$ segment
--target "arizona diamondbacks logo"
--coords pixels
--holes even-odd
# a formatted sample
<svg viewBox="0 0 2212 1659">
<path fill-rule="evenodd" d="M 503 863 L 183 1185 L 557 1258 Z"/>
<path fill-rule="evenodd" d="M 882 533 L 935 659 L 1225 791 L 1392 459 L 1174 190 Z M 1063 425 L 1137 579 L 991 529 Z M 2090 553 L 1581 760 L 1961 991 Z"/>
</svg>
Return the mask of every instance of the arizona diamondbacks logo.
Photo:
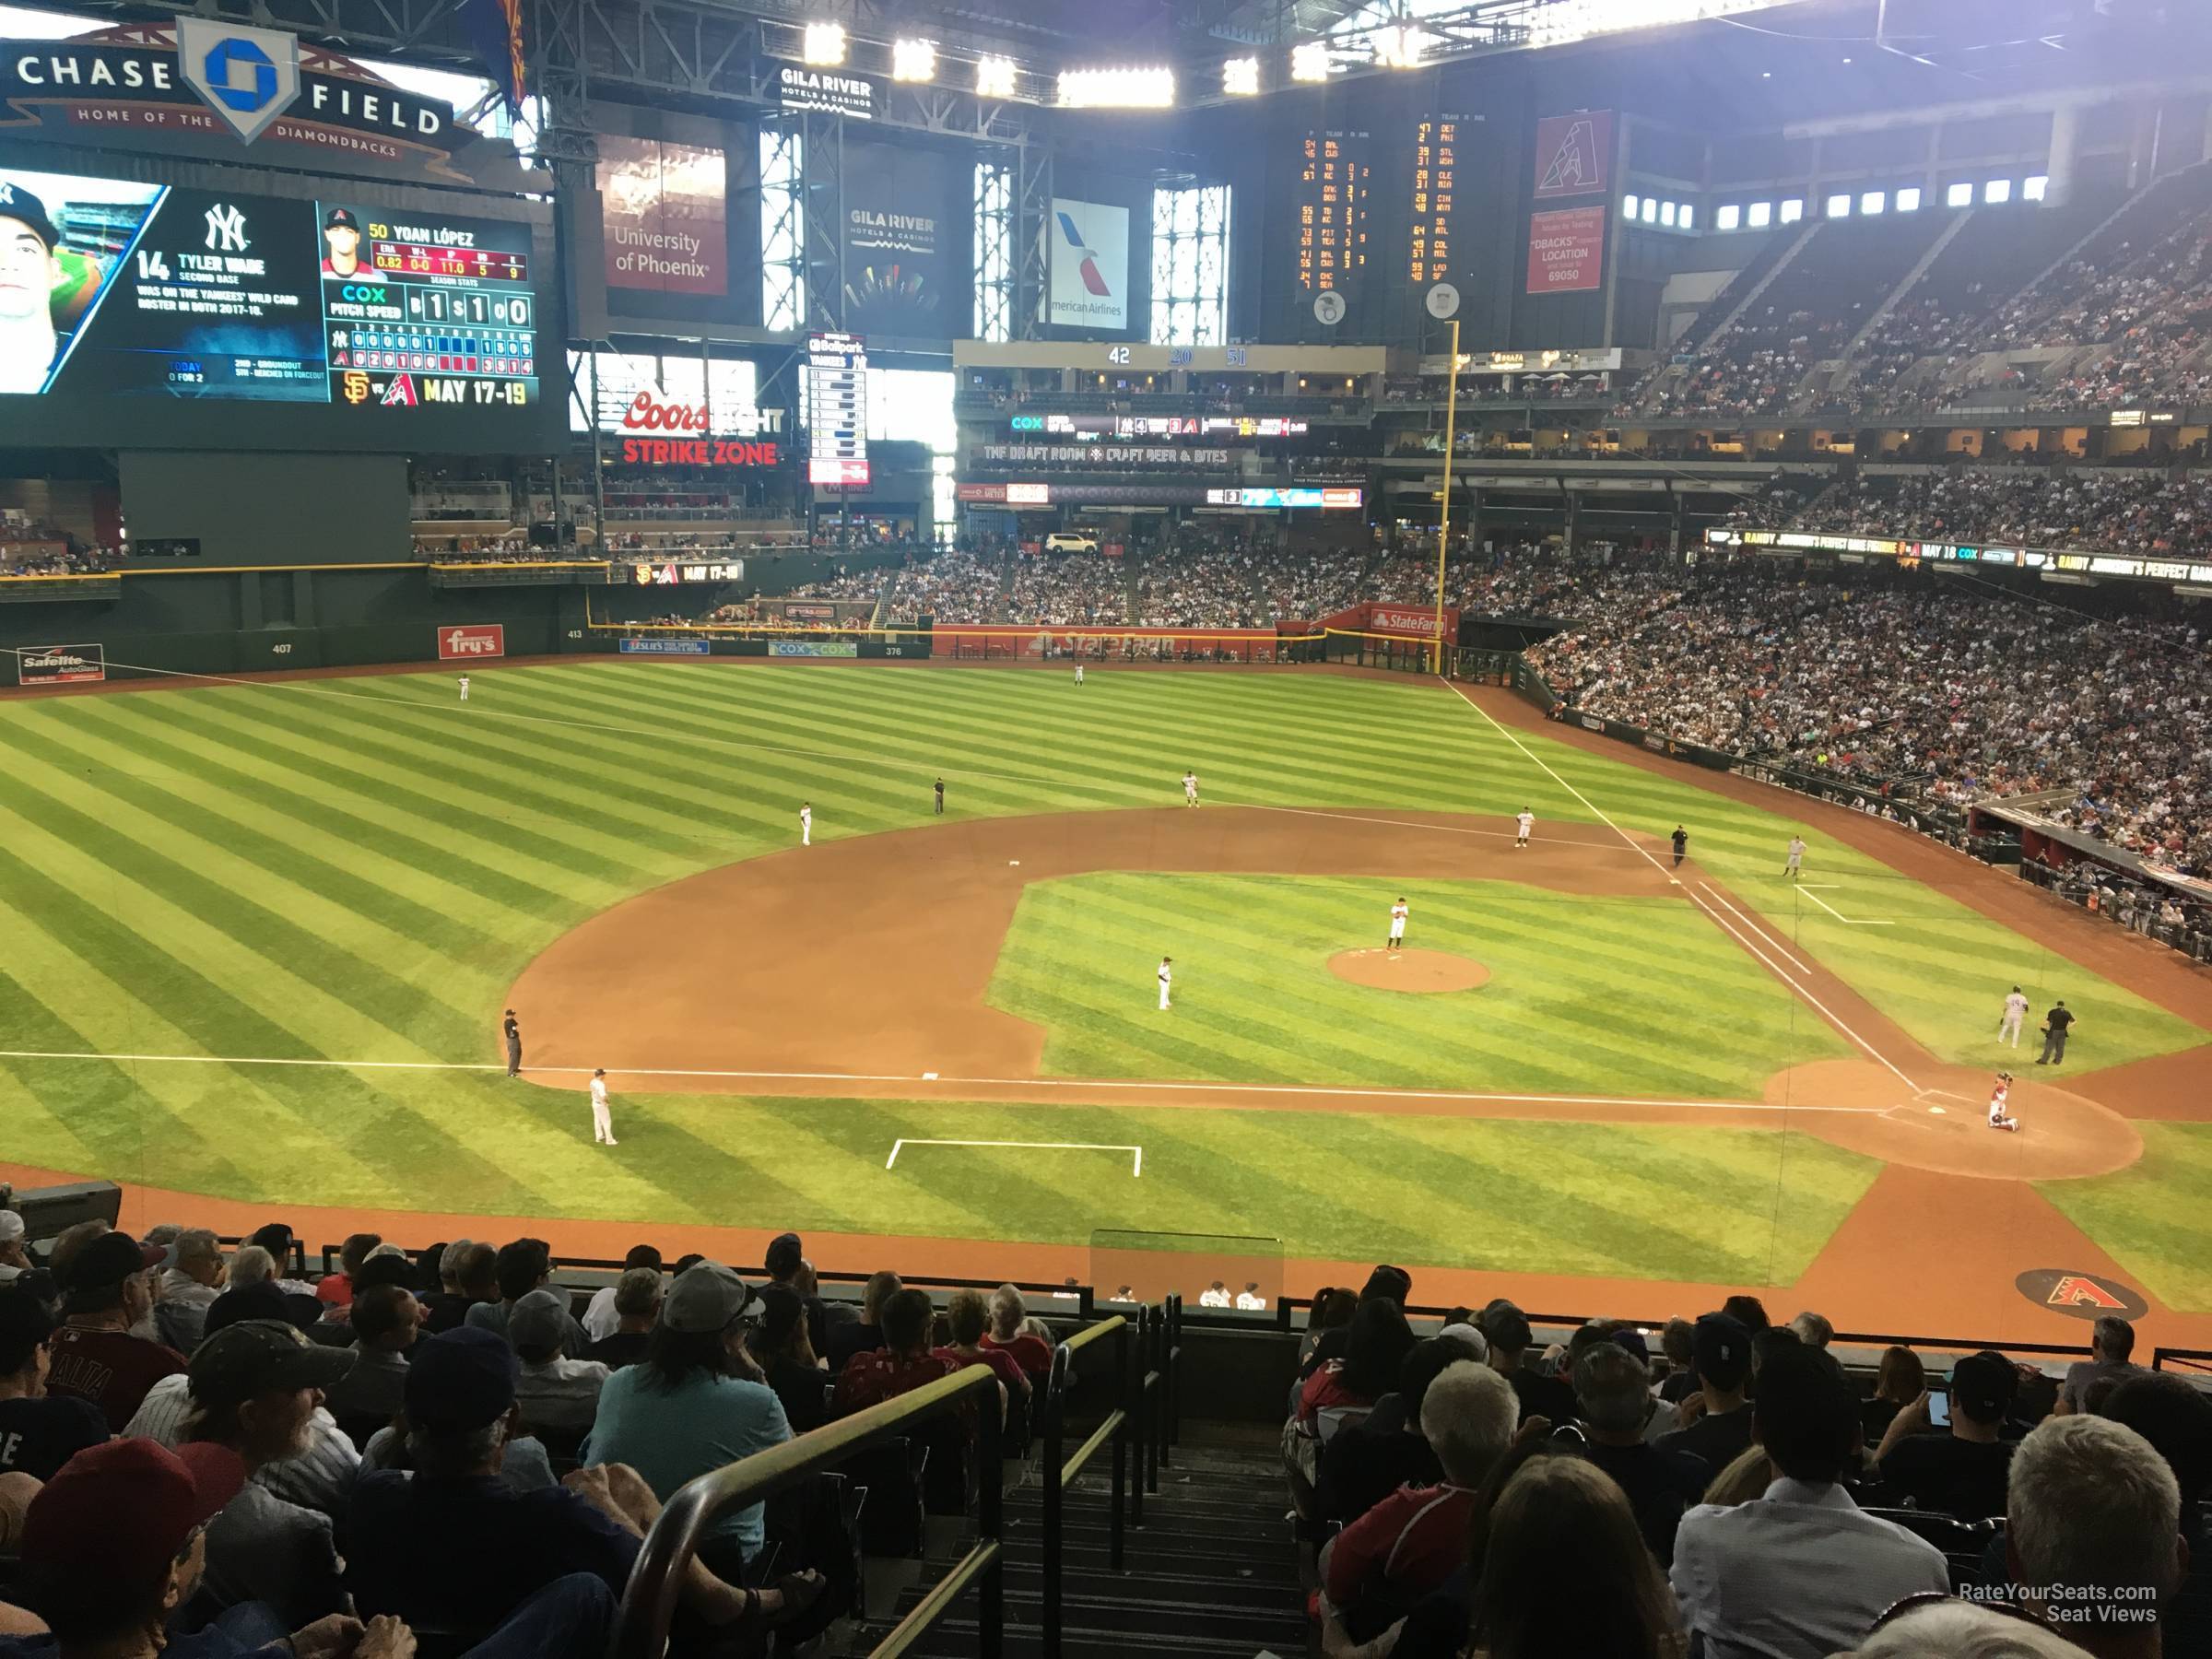
<svg viewBox="0 0 2212 1659">
<path fill-rule="evenodd" d="M 1578 190 L 1595 190 L 1602 179 L 1594 124 L 1587 116 L 1574 119 L 1539 177 L 1535 192 L 1540 195 L 1565 194 Z"/>
</svg>

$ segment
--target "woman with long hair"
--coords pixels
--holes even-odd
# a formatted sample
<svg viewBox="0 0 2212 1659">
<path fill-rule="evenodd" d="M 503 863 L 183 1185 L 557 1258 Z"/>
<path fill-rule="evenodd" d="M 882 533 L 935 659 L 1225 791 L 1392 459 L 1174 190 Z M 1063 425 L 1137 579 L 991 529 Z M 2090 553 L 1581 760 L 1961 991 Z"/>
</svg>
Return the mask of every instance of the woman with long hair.
<svg viewBox="0 0 2212 1659">
<path fill-rule="evenodd" d="M 1532 1459 L 1506 1484 L 1491 1513 L 1474 1606 L 1472 1659 L 1550 1659 L 1559 1654 L 1606 1655 L 1608 1659 L 1677 1659 L 1687 1651 L 1673 1594 L 1643 1539 L 1627 1499 L 1613 1478 L 1580 1456 L 1548 1455 Z"/>
<path fill-rule="evenodd" d="M 1874 1395 L 1861 1404 L 1865 1442 L 1869 1449 L 1877 1446 L 1899 1411 L 1920 1397 L 1925 1387 L 1925 1371 L 1923 1362 L 1908 1347 L 1891 1346 L 1881 1356 Z"/>
</svg>

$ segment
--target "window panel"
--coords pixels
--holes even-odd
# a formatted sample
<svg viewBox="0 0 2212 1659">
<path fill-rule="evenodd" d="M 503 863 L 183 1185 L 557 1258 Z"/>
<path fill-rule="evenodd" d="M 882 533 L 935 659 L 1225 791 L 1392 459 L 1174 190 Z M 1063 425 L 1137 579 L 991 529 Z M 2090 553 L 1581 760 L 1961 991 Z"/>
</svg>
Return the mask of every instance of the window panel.
<svg viewBox="0 0 2212 1659">
<path fill-rule="evenodd" d="M 1150 335 L 1155 344 L 1180 345 L 1218 344 L 1225 338 L 1230 198 L 1228 186 L 1211 185 L 1156 190 L 1154 197 L 1153 301 Z"/>
</svg>

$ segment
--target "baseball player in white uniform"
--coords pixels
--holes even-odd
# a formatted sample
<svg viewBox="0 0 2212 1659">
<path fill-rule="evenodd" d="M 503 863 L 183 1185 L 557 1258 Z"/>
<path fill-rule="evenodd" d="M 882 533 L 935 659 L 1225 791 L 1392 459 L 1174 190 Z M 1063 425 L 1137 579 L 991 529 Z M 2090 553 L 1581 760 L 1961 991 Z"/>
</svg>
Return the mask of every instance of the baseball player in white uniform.
<svg viewBox="0 0 2212 1659">
<path fill-rule="evenodd" d="M 1163 1011 L 1171 1008 L 1171 959 L 1163 955 L 1157 972 L 1159 994 L 1159 1008 Z"/>
<path fill-rule="evenodd" d="M 1791 879 L 1796 879 L 1800 872 L 1802 858 L 1806 846 L 1801 836 L 1794 833 L 1786 846 L 1785 876 Z"/>
<path fill-rule="evenodd" d="M 1998 1040 L 2000 1044 L 2007 1043 L 2018 1048 L 2021 1028 L 2030 1005 L 2020 987 L 2016 984 L 2004 1001 Z"/>
<path fill-rule="evenodd" d="M 1187 770 L 1182 780 L 1187 807 L 1195 807 L 1199 806 L 1198 789 L 1198 781 L 1194 771 Z"/>
<path fill-rule="evenodd" d="M 802 831 L 802 846 L 810 846 L 811 839 L 812 814 L 810 803 L 803 803 L 799 815 L 799 820 Z"/>
<path fill-rule="evenodd" d="M 461 675 L 458 681 L 460 701 L 465 703 L 469 700 L 470 688 L 470 677 L 466 675 Z"/>
<path fill-rule="evenodd" d="M 2010 1072 L 1999 1072 L 1988 1104 L 1988 1125 L 1992 1128 L 2016 1133 L 2019 1127 L 2018 1120 L 2008 1113 L 2009 1088 L 2013 1079 Z"/>
<path fill-rule="evenodd" d="M 1401 895 L 1391 908 L 1387 948 L 1394 950 L 1400 949 L 1409 913 L 1409 907 L 1405 898 Z"/>
<path fill-rule="evenodd" d="M 597 1068 L 590 1083 L 590 1097 L 595 1144 L 613 1146 L 618 1144 L 612 1131 L 605 1068 Z"/>
<path fill-rule="evenodd" d="M 1531 810 L 1524 807 L 1516 817 L 1516 849 L 1524 848 L 1528 843 L 1535 820 Z"/>
<path fill-rule="evenodd" d="M 1078 660 L 1075 665 L 1075 684 L 1080 688 L 1084 683 L 1084 665 Z"/>
</svg>

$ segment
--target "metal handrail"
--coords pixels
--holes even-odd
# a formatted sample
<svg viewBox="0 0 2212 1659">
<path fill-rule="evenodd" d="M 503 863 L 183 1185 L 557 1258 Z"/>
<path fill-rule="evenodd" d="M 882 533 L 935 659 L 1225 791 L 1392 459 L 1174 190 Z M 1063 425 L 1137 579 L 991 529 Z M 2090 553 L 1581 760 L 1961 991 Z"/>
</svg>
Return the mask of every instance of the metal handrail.
<svg viewBox="0 0 2212 1659">
<path fill-rule="evenodd" d="M 917 1421 L 976 1402 L 979 1499 L 976 1544 L 876 1647 L 870 1659 L 894 1659 L 928 1630 L 971 1584 L 979 1586 L 978 1648 L 982 1659 L 998 1659 L 1004 1637 L 1001 1427 L 996 1376 L 987 1366 L 971 1367 L 694 1479 L 670 1499 L 643 1541 L 623 1594 L 612 1652 L 613 1659 L 664 1659 L 674 1608 L 709 1527 L 725 1511 L 757 1502 L 805 1477 L 889 1439 Z"/>
<path fill-rule="evenodd" d="M 2150 1364 L 2151 1371 L 2167 1371 L 2169 1361 L 2187 1362 L 2175 1368 L 2196 1371 L 2212 1371 L 2212 1349 L 2158 1347 L 2153 1349 Z"/>
<path fill-rule="evenodd" d="M 1163 1406 L 1165 1423 L 1165 1445 L 1171 1449 L 1179 1446 L 1182 1411 L 1182 1334 L 1183 1300 L 1180 1292 L 1169 1294 L 1164 1302 L 1168 1323 L 1166 1367 L 1166 1389 Z"/>
<path fill-rule="evenodd" d="M 1110 1565 L 1118 1572 L 1124 1562 L 1124 1496 L 1127 1485 L 1127 1460 L 1129 1353 L 1131 1327 L 1127 1319 L 1117 1313 L 1078 1332 L 1055 1348 L 1041 1412 L 1043 1479 L 1041 1630 L 1042 1659 L 1058 1659 L 1062 1650 L 1064 1590 L 1063 1535 L 1065 1483 L 1077 1478 L 1102 1446 L 1112 1444 L 1112 1466 L 1110 1516 Z M 1075 1352 L 1111 1335 L 1114 1342 L 1114 1397 L 1112 1408 L 1077 1453 L 1064 1459 L 1065 1404 Z"/>
</svg>

